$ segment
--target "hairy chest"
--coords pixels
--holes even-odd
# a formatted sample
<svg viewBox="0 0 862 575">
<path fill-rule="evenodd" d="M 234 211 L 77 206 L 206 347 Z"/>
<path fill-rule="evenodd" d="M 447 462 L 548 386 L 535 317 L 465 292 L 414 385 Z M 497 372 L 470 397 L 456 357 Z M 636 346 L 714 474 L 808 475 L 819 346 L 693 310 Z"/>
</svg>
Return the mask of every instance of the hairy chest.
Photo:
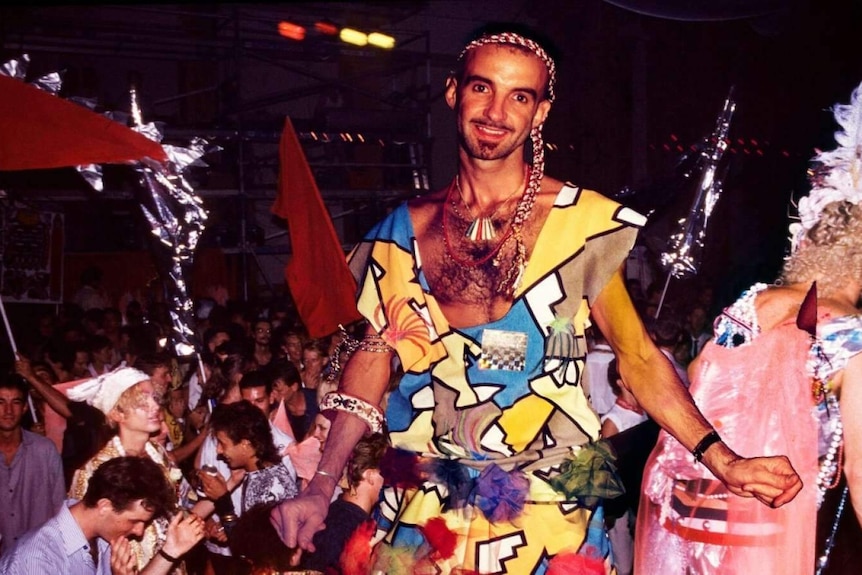
<svg viewBox="0 0 862 575">
<path fill-rule="evenodd" d="M 495 237 L 487 241 L 474 241 L 469 238 L 467 232 L 470 221 L 440 204 L 425 221 L 417 238 L 422 257 L 423 270 L 434 297 L 454 324 L 468 325 L 497 320 L 509 310 L 512 300 L 510 281 L 524 272 L 518 265 L 516 256 L 520 241 L 528 259 L 533 250 L 540 227 L 538 223 L 544 220 L 547 210 L 537 205 L 530 220 L 519 230 L 512 230 L 510 214 L 504 214 L 494 219 Z"/>
</svg>

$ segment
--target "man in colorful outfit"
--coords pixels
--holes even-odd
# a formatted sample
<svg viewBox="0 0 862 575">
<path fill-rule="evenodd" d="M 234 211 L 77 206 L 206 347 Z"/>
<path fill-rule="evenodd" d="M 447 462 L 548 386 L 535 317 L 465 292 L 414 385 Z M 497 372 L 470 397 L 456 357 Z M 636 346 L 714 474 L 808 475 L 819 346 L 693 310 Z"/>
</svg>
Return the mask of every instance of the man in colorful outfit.
<svg viewBox="0 0 862 575">
<path fill-rule="evenodd" d="M 601 536 L 593 547 L 587 535 L 590 524 L 601 524 L 600 496 L 613 490 L 613 483 L 582 480 L 592 468 L 594 479 L 613 477 L 597 444 L 601 426 L 579 383 L 585 357 L 584 329 L 592 319 L 618 355 L 621 376 L 643 407 L 737 493 L 778 507 L 793 498 L 802 486 L 786 458 L 741 459 L 715 437 L 663 355 L 652 345 L 628 297 L 621 268 L 644 218 L 592 191 L 543 177 L 544 158 L 541 131 L 554 97 L 555 63 L 541 45 L 523 35 L 508 31 L 482 34 L 463 50 L 460 68 L 447 80 L 446 101 L 456 113 L 460 141 L 458 173 L 450 186 L 400 207 L 370 232 L 351 255 L 350 265 L 359 281 L 358 307 L 371 327 L 345 367 L 340 390 L 326 397 L 321 407 L 338 409 L 329 441 L 315 477 L 300 497 L 277 508 L 271 517 L 287 546 L 313 550 L 312 535 L 321 528 L 327 505 L 353 445 L 366 432 L 383 426 L 377 405 L 388 389 L 392 351 L 396 353 L 405 373 L 387 401 L 386 418 L 391 445 L 422 457 L 427 475 L 422 485 L 386 487 L 381 499 L 381 536 L 376 569 L 389 572 L 408 555 L 416 571 L 431 563 L 439 572 L 544 573 L 555 555 L 600 572 L 610 568 Z M 523 160 L 528 136 L 532 144 L 532 163 Z M 441 518 L 447 537 L 439 536 Z"/>
</svg>

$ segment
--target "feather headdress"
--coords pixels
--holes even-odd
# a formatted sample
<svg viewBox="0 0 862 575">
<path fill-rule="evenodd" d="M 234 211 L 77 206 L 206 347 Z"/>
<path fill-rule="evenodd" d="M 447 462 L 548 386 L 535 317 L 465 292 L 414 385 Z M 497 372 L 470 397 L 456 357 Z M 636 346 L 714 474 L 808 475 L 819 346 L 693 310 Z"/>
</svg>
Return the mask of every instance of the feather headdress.
<svg viewBox="0 0 862 575">
<path fill-rule="evenodd" d="M 862 83 L 852 93 L 850 103 L 845 105 L 835 105 L 833 109 L 834 119 L 843 128 L 834 134 L 837 147 L 830 151 L 820 152 L 811 160 L 817 164 L 811 171 L 811 191 L 799 200 L 797 208 L 799 220 L 790 225 L 791 248 L 795 253 L 801 241 L 819 220 L 826 206 L 834 202 L 845 201 L 855 204 L 862 202 Z"/>
</svg>

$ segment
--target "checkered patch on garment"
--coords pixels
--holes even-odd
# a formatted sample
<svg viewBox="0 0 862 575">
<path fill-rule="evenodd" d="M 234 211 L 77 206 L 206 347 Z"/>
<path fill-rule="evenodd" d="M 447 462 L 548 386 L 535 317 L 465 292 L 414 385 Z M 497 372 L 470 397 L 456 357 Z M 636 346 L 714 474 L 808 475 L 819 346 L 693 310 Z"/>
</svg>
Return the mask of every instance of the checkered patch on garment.
<svg viewBox="0 0 862 575">
<path fill-rule="evenodd" d="M 523 371 L 525 367 L 527 340 L 527 333 L 485 329 L 482 335 L 482 351 L 479 361 L 479 368 L 485 370 Z"/>
</svg>

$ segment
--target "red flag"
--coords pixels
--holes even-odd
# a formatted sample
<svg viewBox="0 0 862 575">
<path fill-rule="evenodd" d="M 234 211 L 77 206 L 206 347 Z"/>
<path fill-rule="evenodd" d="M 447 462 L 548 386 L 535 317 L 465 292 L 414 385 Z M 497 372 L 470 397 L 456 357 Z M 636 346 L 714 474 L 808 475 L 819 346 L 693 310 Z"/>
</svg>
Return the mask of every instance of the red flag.
<svg viewBox="0 0 862 575">
<path fill-rule="evenodd" d="M 336 331 L 339 324 L 347 324 L 360 318 L 355 303 L 356 285 L 347 265 L 346 259 L 302 148 L 289 118 L 286 118 L 280 144 L 280 173 L 278 194 L 271 211 L 287 221 L 293 254 L 286 267 L 285 277 L 301 318 L 311 337 L 323 337 Z"/>
<path fill-rule="evenodd" d="M 147 157 L 160 161 L 167 160 L 162 145 L 116 122 L 83 107 L 41 90 L 20 80 L 0 75 L 0 170 L 16 170 L 45 169 L 103 163 L 122 163 Z"/>
</svg>

